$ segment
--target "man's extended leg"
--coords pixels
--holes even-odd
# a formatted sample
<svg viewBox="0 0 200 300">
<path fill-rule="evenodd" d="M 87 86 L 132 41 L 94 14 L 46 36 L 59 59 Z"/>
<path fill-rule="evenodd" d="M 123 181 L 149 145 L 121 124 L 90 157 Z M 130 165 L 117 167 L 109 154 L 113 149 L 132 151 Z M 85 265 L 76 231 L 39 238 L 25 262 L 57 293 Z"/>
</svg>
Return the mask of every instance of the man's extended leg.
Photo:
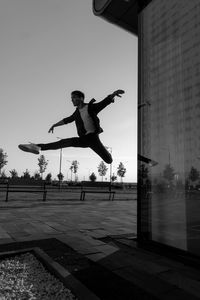
<svg viewBox="0 0 200 300">
<path fill-rule="evenodd" d="M 72 147 L 88 147 L 83 141 L 81 138 L 77 137 L 71 137 L 73 138 L 62 139 L 58 141 L 50 143 L 42 144 L 37 144 L 37 146 L 39 146 L 41 150 L 41 151 L 50 150 L 54 150 L 63 148 Z"/>
<path fill-rule="evenodd" d="M 18 148 L 26 152 L 34 153 L 35 154 L 39 154 L 40 150 L 42 151 L 49 150 L 54 150 L 69 147 L 89 147 L 85 142 L 84 140 L 78 137 L 72 137 L 74 138 L 69 138 L 60 140 L 55 142 L 49 143 L 43 144 L 45 143 L 35 144 L 32 143 L 28 144 L 21 144 L 17 147 L 20 147 Z"/>
<path fill-rule="evenodd" d="M 138 155 L 138 160 L 141 161 L 142 161 L 150 165 L 150 166 L 154 166 L 158 164 L 159 163 L 153 160 L 143 156 L 139 154 Z"/>
</svg>

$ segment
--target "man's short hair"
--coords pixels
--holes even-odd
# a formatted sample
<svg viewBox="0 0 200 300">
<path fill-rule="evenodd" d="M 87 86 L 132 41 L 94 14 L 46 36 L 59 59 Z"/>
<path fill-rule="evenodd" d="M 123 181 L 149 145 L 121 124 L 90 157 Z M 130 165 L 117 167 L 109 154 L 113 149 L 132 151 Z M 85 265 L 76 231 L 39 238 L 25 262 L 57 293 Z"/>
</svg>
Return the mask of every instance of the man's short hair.
<svg viewBox="0 0 200 300">
<path fill-rule="evenodd" d="M 76 91 L 72 91 L 71 94 L 74 95 L 79 96 L 77 97 L 82 97 L 84 100 L 85 96 L 84 93 L 78 90 L 74 90 Z"/>
</svg>

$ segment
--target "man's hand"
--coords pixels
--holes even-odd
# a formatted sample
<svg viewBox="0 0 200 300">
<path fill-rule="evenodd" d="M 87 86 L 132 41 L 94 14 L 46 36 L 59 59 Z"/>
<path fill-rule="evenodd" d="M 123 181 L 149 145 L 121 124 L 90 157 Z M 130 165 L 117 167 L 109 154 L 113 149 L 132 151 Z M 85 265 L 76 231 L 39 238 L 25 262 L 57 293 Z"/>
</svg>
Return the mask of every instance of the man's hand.
<svg viewBox="0 0 200 300">
<path fill-rule="evenodd" d="M 117 90 L 115 91 L 111 94 L 112 95 L 110 96 L 114 98 L 115 96 L 120 97 L 122 96 L 120 95 L 125 93 L 125 91 L 123 90 Z"/>
<path fill-rule="evenodd" d="M 53 133 L 54 129 L 54 125 L 52 125 L 48 132 L 49 133 L 53 132 L 51 133 Z"/>
</svg>

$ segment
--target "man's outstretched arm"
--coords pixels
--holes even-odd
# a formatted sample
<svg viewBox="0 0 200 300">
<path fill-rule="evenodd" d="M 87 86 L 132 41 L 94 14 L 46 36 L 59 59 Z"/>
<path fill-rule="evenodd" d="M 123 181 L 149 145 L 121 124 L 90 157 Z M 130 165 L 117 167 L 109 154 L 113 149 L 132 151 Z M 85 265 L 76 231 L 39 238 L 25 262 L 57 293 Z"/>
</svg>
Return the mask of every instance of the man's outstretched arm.
<svg viewBox="0 0 200 300">
<path fill-rule="evenodd" d="M 55 127 L 56 127 L 60 126 L 65 125 L 74 121 L 75 120 L 74 118 L 74 114 L 69 117 L 65 118 L 60 121 L 56 123 L 51 126 L 48 132 L 50 133 L 51 132 L 53 133 Z"/>
<path fill-rule="evenodd" d="M 51 126 L 48 132 L 50 133 L 51 131 L 53 133 L 55 127 L 57 127 L 65 124 L 63 120 L 60 121 L 56 123 Z"/>
<path fill-rule="evenodd" d="M 117 90 L 113 92 L 113 93 L 109 95 L 103 100 L 95 104 L 94 105 L 96 113 L 98 113 L 103 109 L 110 104 L 114 102 L 114 97 L 116 96 L 121 97 L 121 95 L 125 93 L 125 91 L 120 89 L 121 90 Z"/>
<path fill-rule="evenodd" d="M 121 95 L 125 93 L 125 91 L 120 89 L 115 91 L 110 95 L 109 95 L 111 99 L 112 97 L 112 102 L 114 102 L 114 98 L 115 96 L 120 97 L 121 97 Z"/>
</svg>

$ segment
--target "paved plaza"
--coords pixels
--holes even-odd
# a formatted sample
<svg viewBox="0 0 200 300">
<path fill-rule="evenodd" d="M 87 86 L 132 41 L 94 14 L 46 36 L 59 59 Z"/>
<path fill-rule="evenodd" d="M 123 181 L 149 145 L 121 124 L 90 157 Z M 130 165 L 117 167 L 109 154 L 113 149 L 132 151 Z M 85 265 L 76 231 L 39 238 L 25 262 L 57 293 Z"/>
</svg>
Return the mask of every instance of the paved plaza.
<svg viewBox="0 0 200 300">
<path fill-rule="evenodd" d="M 38 238 L 49 238 L 67 235 L 68 236 L 74 236 L 76 241 L 87 239 L 87 240 L 95 238 L 104 237 L 112 235 L 131 234 L 136 234 L 136 221 L 137 223 L 136 213 L 137 201 L 87 201 L 83 202 L 74 200 L 63 201 L 59 201 L 35 202 L 25 203 L 21 201 L 10 201 L 7 203 L 3 203 L 0 213 L 0 243 L 4 243 L 27 240 Z"/>
<path fill-rule="evenodd" d="M 72 195 L 67 199 L 63 199 L 61 194 L 56 198 L 52 198 L 44 202 L 40 199 L 29 201 L 26 199 L 21 198 L 10 199 L 7 203 L 1 198 L 0 205 L 0 244 L 1 246 L 15 242 L 21 242 L 54 238 L 69 246 L 88 259 L 106 268 L 114 274 L 121 277 L 134 286 L 138 287 L 144 291 L 143 296 L 134 297 L 134 299 L 177 299 L 185 300 L 200 299 L 200 272 L 184 264 L 145 250 L 138 247 L 135 239 L 137 230 L 137 200 L 118 200 L 112 201 L 96 199 L 90 199 L 83 202 L 77 197 L 73 199 L 74 195 Z M 125 247 L 120 247 L 120 242 Z M 131 297 L 123 300 L 133 299 Z M 149 296 L 144 296 L 146 292 Z"/>
</svg>

